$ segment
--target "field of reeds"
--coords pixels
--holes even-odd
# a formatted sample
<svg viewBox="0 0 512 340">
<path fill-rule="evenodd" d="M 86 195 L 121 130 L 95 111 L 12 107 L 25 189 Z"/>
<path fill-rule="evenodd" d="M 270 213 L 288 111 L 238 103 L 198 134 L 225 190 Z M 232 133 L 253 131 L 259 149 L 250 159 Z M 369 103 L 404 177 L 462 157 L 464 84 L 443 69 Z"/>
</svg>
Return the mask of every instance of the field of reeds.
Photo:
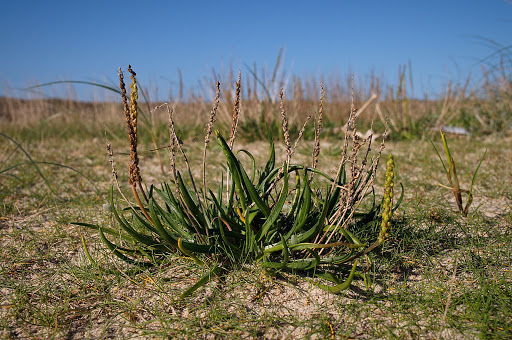
<svg viewBox="0 0 512 340">
<path fill-rule="evenodd" d="M 497 69 L 475 84 L 450 85 L 441 97 L 413 98 L 410 65 L 398 68 L 398 86 L 385 85 L 378 77 L 322 77 L 307 79 L 286 76 L 278 61 L 272 73 L 249 67 L 237 81 L 237 72 L 204 78 L 202 92 L 186 94 L 182 88 L 167 104 L 151 99 L 141 83 L 125 92 L 115 84 L 103 84 L 115 99 L 93 102 L 35 97 L 28 99 L 0 97 L 0 333 L 5 339 L 30 338 L 60 339 L 107 338 L 290 338 L 336 339 L 415 338 L 463 339 L 512 337 L 512 87 L 506 72 Z M 159 221 L 171 224 L 181 218 L 183 230 L 162 229 Z M 394 183 L 395 212 L 388 203 L 390 183 Z M 300 238 L 318 226 L 315 238 Z M 329 197 L 339 187 L 338 203 Z M 342 212 L 353 211 L 349 219 L 340 218 Z M 395 166 L 385 164 L 392 153 Z M 343 228 L 335 232 L 329 229 L 337 224 Z M 273 149 L 267 136 L 273 135 Z"/>
</svg>

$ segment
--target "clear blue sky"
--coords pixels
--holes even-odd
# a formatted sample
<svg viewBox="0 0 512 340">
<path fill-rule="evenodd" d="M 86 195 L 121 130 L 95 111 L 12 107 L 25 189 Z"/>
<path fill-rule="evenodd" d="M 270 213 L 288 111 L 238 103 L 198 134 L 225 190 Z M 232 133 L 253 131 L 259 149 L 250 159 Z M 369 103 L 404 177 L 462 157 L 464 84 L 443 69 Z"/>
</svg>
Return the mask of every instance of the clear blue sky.
<svg viewBox="0 0 512 340">
<path fill-rule="evenodd" d="M 504 0 L 484 0 L 320 1 L 103 1 L 70 1 L 10 0 L 0 4 L 0 28 L 3 33 L 0 63 L 0 95 L 6 95 L 6 87 L 21 88 L 35 82 L 41 83 L 59 80 L 115 81 L 117 66 L 125 68 L 130 62 L 138 74 L 140 82 L 158 84 L 159 95 L 165 100 L 171 86 L 177 89 L 177 68 L 181 69 L 186 87 L 194 87 L 203 76 L 210 75 L 212 67 L 219 70 L 232 62 L 235 69 L 245 71 L 244 64 L 273 65 L 280 47 L 285 51 L 284 64 L 288 72 L 299 75 L 342 74 L 353 72 L 358 76 L 367 74 L 373 69 L 389 81 L 396 81 L 398 65 L 412 62 L 416 95 L 439 92 L 448 79 L 461 82 L 470 71 L 477 75 L 480 70 L 477 61 L 494 52 L 482 38 L 492 39 L 505 45 L 510 45 L 512 29 L 512 4 Z M 90 90 L 77 86 L 81 99 L 91 99 Z M 55 88 L 50 92 L 55 95 L 59 90 Z"/>
</svg>

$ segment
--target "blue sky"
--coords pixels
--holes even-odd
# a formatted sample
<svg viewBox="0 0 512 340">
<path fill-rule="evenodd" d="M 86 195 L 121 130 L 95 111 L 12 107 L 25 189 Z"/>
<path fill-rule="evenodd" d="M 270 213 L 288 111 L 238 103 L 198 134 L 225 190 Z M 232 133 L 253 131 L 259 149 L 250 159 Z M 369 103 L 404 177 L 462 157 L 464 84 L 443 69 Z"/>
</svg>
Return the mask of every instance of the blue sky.
<svg viewBox="0 0 512 340">
<path fill-rule="evenodd" d="M 420 97 L 426 92 L 432 95 L 441 92 L 447 81 L 462 82 L 470 71 L 477 76 L 481 69 L 477 61 L 493 52 L 486 39 L 509 45 L 512 31 L 512 3 L 503 0 L 351 1 L 174 1 L 12 1 L 0 4 L 0 28 L 3 33 L 0 69 L 0 96 L 36 82 L 41 83 L 66 79 L 106 82 L 115 82 L 117 66 L 125 68 L 130 63 L 138 74 L 141 83 L 152 86 L 162 99 L 166 99 L 170 86 L 176 93 L 178 68 L 182 71 L 185 87 L 195 87 L 204 76 L 210 76 L 212 67 L 219 70 L 230 65 L 245 72 L 244 64 L 273 67 L 280 47 L 284 49 L 284 66 L 288 72 L 299 76 L 355 73 L 356 77 L 366 75 L 373 69 L 388 82 L 396 81 L 399 64 L 412 63 L 416 95 Z M 77 86 L 78 95 L 84 100 L 94 99 L 90 88 Z M 66 89 L 56 87 L 49 90 L 49 95 L 57 95 Z"/>
</svg>

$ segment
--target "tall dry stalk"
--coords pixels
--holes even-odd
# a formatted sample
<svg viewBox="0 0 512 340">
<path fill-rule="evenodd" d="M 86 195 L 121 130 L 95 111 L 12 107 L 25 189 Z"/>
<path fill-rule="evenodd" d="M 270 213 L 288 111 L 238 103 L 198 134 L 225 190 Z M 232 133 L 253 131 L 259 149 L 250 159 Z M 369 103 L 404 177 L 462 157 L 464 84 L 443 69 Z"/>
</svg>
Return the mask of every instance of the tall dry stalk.
<svg viewBox="0 0 512 340">
<path fill-rule="evenodd" d="M 236 90 L 235 101 L 233 109 L 231 123 L 232 123 L 231 127 L 230 136 L 228 144 L 231 150 L 233 149 L 234 141 L 236 137 L 237 129 L 240 116 L 241 108 L 241 73 L 239 70 L 238 80 L 236 84 Z M 228 193 L 227 197 L 229 197 L 229 193 L 230 189 L 229 187 L 230 179 L 230 174 L 229 169 L 226 173 L 226 181 L 227 185 L 226 188 Z"/>
<path fill-rule="evenodd" d="M 220 95 L 220 82 L 217 82 L 216 89 L 216 93 L 212 109 L 210 113 L 209 120 L 207 124 L 205 138 L 203 156 L 203 198 L 206 203 L 206 194 L 207 190 L 206 183 L 206 158 L 207 148 L 209 144 L 211 135 L 213 131 L 213 126 L 216 120 L 217 108 L 218 110 Z"/>
<path fill-rule="evenodd" d="M 342 157 L 338 169 L 336 178 L 339 178 L 343 171 L 347 171 L 346 165 L 349 165 L 348 173 L 350 177 L 349 181 L 341 188 L 341 194 L 337 204 L 336 213 L 331 216 L 328 222 L 328 227 L 324 234 L 316 239 L 321 242 L 329 243 L 334 236 L 338 235 L 336 242 L 340 242 L 344 235 L 338 232 L 340 228 L 346 228 L 352 219 L 357 209 L 368 191 L 372 188 L 381 154 L 384 148 L 384 143 L 387 133 L 384 133 L 384 137 L 377 155 L 370 159 L 370 154 L 373 137 L 373 133 L 363 139 L 360 138 L 357 132 L 356 120 L 358 116 L 353 97 L 352 98 L 351 109 L 345 133 L 344 143 L 342 149 Z M 339 185 L 334 182 L 331 188 L 331 194 Z M 366 150 L 361 158 L 359 155 L 366 145 Z M 351 151 L 349 152 L 349 144 L 351 144 Z"/>
<path fill-rule="evenodd" d="M 322 130 L 323 115 L 324 101 L 324 94 L 325 96 L 324 87 L 322 83 L 321 86 L 321 91 L 320 104 L 315 123 L 316 128 L 315 129 L 315 140 L 314 144 L 313 153 L 312 168 L 316 168 L 317 165 L 320 152 L 320 138 Z"/>
<path fill-rule="evenodd" d="M 124 76 L 121 68 L 118 69 L 119 81 L 124 110 L 129 138 L 130 150 L 129 179 L 129 183 L 132 189 L 133 194 L 136 201 L 144 215 L 151 221 L 151 219 L 140 199 L 137 189 L 138 186 L 146 202 L 149 201 L 142 186 L 142 179 L 140 174 L 139 161 L 137 149 L 138 142 L 137 139 L 137 103 L 138 95 L 136 77 L 135 79 L 136 74 L 132 69 L 130 65 L 128 65 L 128 70 L 131 74 L 131 85 L 130 104 L 128 104 L 128 100 L 126 94 L 126 89 L 124 81 Z"/>
<path fill-rule="evenodd" d="M 181 141 L 176 134 L 175 125 L 173 117 L 173 112 L 171 108 L 167 105 L 168 110 L 169 128 L 171 148 L 171 170 L 173 174 L 179 199 L 183 202 L 185 207 L 188 207 L 184 200 L 184 194 L 181 190 L 178 184 L 180 182 L 178 173 L 176 169 L 175 161 L 176 159 L 176 149 L 179 150 L 187 167 L 188 173 L 191 181 L 192 187 L 199 205 L 201 206 L 201 212 L 204 216 L 205 213 L 202 206 L 200 198 L 199 193 L 195 184 L 190 165 L 187 158 L 186 154 L 181 146 Z M 185 213 L 189 216 L 189 220 L 194 222 L 193 226 L 198 235 L 201 242 L 205 242 L 200 233 L 198 227 L 200 227 L 199 223 L 196 216 L 188 209 L 185 209 Z M 205 225 L 206 235 L 209 236 L 208 227 L 209 226 Z"/>
<path fill-rule="evenodd" d="M 293 157 L 293 155 L 305 131 L 305 129 L 312 117 L 310 116 L 308 116 L 302 127 L 296 140 L 292 149 L 291 153 Z"/>
<path fill-rule="evenodd" d="M 241 108 L 241 72 L 239 72 L 237 84 L 236 82 L 236 94 L 234 106 L 232 116 L 232 123 L 229 141 L 229 145 L 232 150 L 234 142 L 234 141 L 236 137 L 237 130 Z"/>
<path fill-rule="evenodd" d="M 282 128 L 284 137 L 286 154 L 287 154 L 287 159 L 286 161 L 289 166 L 291 158 L 292 154 L 292 151 L 289 132 L 288 123 L 288 121 L 285 108 L 284 99 L 284 90 L 285 89 L 281 88 L 279 93 L 280 103 L 280 107 L 282 122 Z"/>
<path fill-rule="evenodd" d="M 117 189 L 124 201 L 128 203 L 131 208 L 133 209 L 133 205 L 132 204 L 124 194 L 122 190 L 121 191 L 121 186 L 118 179 L 118 176 L 116 168 L 116 164 L 114 159 L 114 155 L 113 151 L 112 146 L 109 140 L 107 138 L 106 142 L 106 146 L 108 155 L 109 162 L 111 165 L 111 169 L 113 181 L 116 186 Z M 112 206 L 107 205 L 108 210 L 112 210 Z"/>
<path fill-rule="evenodd" d="M 285 148 L 287 157 L 286 162 L 288 167 L 292 157 L 300 141 L 304 134 L 306 126 L 311 119 L 311 116 L 308 116 L 302 127 L 294 144 L 293 149 L 291 146 L 288 124 L 288 120 L 285 108 L 284 97 L 284 91 L 282 87 L 279 94 L 280 100 L 280 106 L 282 122 L 282 127 L 284 136 L 285 144 Z M 267 196 L 276 186 L 278 181 L 280 180 L 284 173 L 284 168 L 280 168 L 278 174 L 272 183 L 266 191 L 264 196 Z"/>
</svg>

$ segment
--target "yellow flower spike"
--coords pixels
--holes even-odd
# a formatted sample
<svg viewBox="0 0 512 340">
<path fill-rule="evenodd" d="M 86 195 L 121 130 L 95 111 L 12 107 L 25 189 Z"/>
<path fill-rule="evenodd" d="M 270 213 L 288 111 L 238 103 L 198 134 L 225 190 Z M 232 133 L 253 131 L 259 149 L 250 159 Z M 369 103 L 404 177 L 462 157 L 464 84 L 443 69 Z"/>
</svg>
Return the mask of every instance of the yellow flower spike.
<svg viewBox="0 0 512 340">
<path fill-rule="evenodd" d="M 382 217 L 381 230 L 378 238 L 378 242 L 382 243 L 388 235 L 388 231 L 390 227 L 391 223 L 390 221 L 392 216 L 393 196 L 394 178 L 394 158 L 392 154 L 390 154 L 388 159 L 387 166 L 385 185 L 384 192 L 384 200 Z"/>
<path fill-rule="evenodd" d="M 245 218 L 242 213 L 241 209 L 238 206 L 236 210 L 237 212 L 237 213 L 242 221 L 243 222 L 245 223 Z"/>
<path fill-rule="evenodd" d="M 199 265 L 203 265 L 204 263 L 196 257 L 193 253 L 189 251 L 183 246 L 182 242 L 182 238 L 180 237 L 178 240 L 178 247 L 183 253 L 191 258 L 195 263 Z"/>
</svg>

